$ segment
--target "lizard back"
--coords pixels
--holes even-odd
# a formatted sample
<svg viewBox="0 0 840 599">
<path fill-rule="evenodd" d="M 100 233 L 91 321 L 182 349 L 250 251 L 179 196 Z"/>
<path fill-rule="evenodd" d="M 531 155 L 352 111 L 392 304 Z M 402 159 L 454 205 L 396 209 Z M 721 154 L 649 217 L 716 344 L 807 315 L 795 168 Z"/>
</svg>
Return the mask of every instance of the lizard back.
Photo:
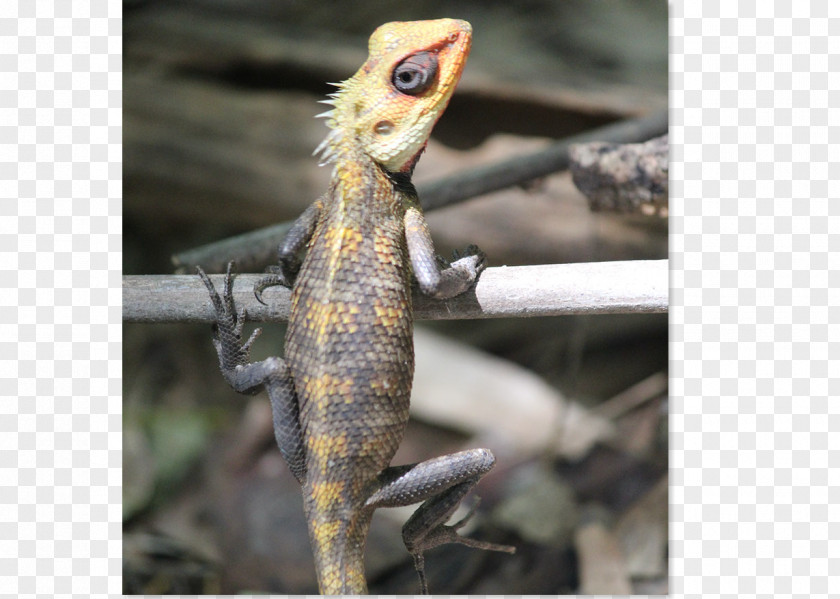
<svg viewBox="0 0 840 599">
<path fill-rule="evenodd" d="M 392 458 L 406 425 L 413 368 L 413 330 L 410 273 L 402 222 L 405 197 L 394 189 L 386 175 L 374 163 L 355 161 L 345 168 L 325 200 L 324 213 L 317 224 L 293 292 L 285 354 L 295 383 L 307 445 L 308 478 L 331 480 L 375 476 Z"/>
<path fill-rule="evenodd" d="M 402 224 L 405 198 L 395 190 L 381 168 L 369 161 L 353 161 L 332 184 L 294 288 L 286 344 L 286 357 L 298 396 L 305 449 L 307 473 L 303 491 L 305 509 L 320 577 L 364 584 L 362 558 L 371 514 L 361 508 L 380 472 L 388 466 L 401 441 L 407 421 L 414 366 L 412 309 L 408 260 Z"/>
</svg>

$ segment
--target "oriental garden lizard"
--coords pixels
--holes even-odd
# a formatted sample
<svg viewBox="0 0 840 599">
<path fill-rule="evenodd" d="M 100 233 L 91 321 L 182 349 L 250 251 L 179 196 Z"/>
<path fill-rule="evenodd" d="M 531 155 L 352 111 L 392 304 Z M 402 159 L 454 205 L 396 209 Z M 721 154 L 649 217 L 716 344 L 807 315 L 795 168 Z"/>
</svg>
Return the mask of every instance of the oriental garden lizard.
<svg viewBox="0 0 840 599">
<path fill-rule="evenodd" d="M 411 465 L 390 466 L 407 424 L 414 366 L 412 288 L 415 279 L 422 294 L 448 299 L 469 289 L 485 266 L 484 253 L 472 245 L 449 265 L 437 257 L 410 175 L 426 145 L 432 127 L 444 111 L 459 80 L 471 46 L 471 25 L 461 20 L 441 19 L 431 21 L 387 23 L 370 36 L 368 61 L 325 102 L 334 107 L 323 115 L 331 131 L 317 150 L 324 164 L 334 164 L 329 190 L 298 218 L 279 249 L 279 264 L 254 288 L 259 300 L 264 289 L 279 284 L 293 287 L 284 358 L 273 357 L 251 364 L 248 353 L 259 329 L 243 344 L 241 335 L 245 314 L 233 307 L 230 264 L 221 297 L 200 268 L 216 313 L 214 342 L 224 377 L 237 392 L 251 394 L 266 389 L 272 406 L 276 439 L 285 460 L 302 487 L 305 512 L 321 594 L 358 594 L 367 592 L 362 555 L 374 509 L 423 503 L 403 527 L 403 539 L 420 576 L 422 591 L 427 592 L 422 552 L 448 542 L 513 553 L 514 548 L 461 537 L 456 532 L 469 516 L 453 526 L 445 524 L 469 490 L 492 468 L 495 458 L 488 449 L 469 450 Z"/>
</svg>

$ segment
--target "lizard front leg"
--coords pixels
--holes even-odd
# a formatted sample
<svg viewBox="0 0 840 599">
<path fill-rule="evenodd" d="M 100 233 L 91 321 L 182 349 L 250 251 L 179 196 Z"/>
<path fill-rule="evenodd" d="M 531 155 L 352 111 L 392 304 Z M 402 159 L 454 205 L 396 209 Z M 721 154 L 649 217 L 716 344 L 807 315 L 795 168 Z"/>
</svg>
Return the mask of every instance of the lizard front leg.
<svg viewBox="0 0 840 599">
<path fill-rule="evenodd" d="M 445 524 L 457 508 L 463 498 L 492 467 L 496 459 L 488 449 L 476 449 L 441 457 L 411 466 L 389 469 L 383 474 L 382 487 L 370 498 L 369 503 L 378 506 L 408 505 L 420 501 L 425 501 L 403 527 L 403 539 L 414 560 L 424 594 L 429 594 L 425 576 L 423 552 L 444 543 L 458 543 L 478 548 L 514 553 L 514 547 L 483 542 L 459 536 L 457 532 L 472 516 L 476 506 L 459 522 L 450 526 Z M 475 281 L 486 265 L 486 256 L 473 244 L 463 252 L 457 254 L 454 263 L 441 265 L 442 260 L 437 257 L 427 224 L 420 208 L 409 207 L 404 218 L 406 240 L 412 268 L 422 294 L 440 299 L 450 298 L 465 292 Z"/>
<path fill-rule="evenodd" d="M 285 361 L 276 357 L 271 357 L 259 362 L 249 363 L 250 348 L 262 330 L 257 328 L 246 342 L 242 344 L 242 330 L 246 316 L 244 309 L 237 312 L 233 304 L 232 287 L 232 261 L 227 268 L 222 297 L 217 291 L 204 270 L 197 266 L 198 273 L 208 290 L 216 315 L 213 342 L 219 358 L 220 366 L 224 378 L 235 391 L 244 394 L 255 394 L 265 388 L 271 401 L 275 437 L 282 455 L 298 481 L 302 483 L 306 472 L 301 429 L 298 410 L 298 403 L 292 379 Z"/>
<path fill-rule="evenodd" d="M 406 241 L 413 271 L 421 291 L 426 295 L 440 299 L 451 298 L 464 292 L 474 283 L 480 273 L 486 266 L 486 258 L 483 252 L 473 245 L 467 247 L 465 251 L 456 255 L 457 260 L 441 269 L 434 248 L 427 224 L 421 211 L 415 207 L 411 207 L 406 211 L 404 219 Z"/>
<path fill-rule="evenodd" d="M 266 269 L 269 274 L 261 279 L 255 284 L 254 291 L 256 299 L 263 304 L 262 293 L 267 287 L 282 285 L 291 288 L 301 265 L 299 254 L 303 247 L 307 245 L 311 238 L 323 207 L 323 202 L 320 198 L 314 202 L 298 217 L 289 230 L 278 249 L 278 264 L 270 266 Z"/>
<path fill-rule="evenodd" d="M 488 449 L 473 449 L 428 460 L 417 464 L 388 468 L 379 476 L 380 486 L 364 504 L 369 508 L 405 506 L 424 501 L 403 527 L 403 540 L 415 563 L 415 567 L 420 578 L 422 593 L 428 594 L 424 565 L 423 552 L 443 544 L 456 543 L 482 549 L 512 553 L 516 551 L 514 547 L 486 542 L 460 536 L 457 532 L 474 514 L 477 503 L 464 518 L 452 525 L 445 524 L 455 511 L 463 498 L 494 465 L 496 459 Z"/>
</svg>

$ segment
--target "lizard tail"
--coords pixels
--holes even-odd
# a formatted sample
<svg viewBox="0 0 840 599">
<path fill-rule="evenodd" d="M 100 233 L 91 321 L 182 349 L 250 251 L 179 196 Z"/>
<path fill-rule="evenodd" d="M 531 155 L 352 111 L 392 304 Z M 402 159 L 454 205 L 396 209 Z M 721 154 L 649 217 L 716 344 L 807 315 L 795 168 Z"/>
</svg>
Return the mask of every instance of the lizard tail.
<svg viewBox="0 0 840 599">
<path fill-rule="evenodd" d="M 321 594 L 359 594 L 368 594 L 364 571 L 363 555 L 370 517 L 363 518 L 364 522 L 354 522 L 343 519 L 322 520 L 318 522 L 310 520 L 310 535 L 312 542 L 319 588 Z"/>
</svg>

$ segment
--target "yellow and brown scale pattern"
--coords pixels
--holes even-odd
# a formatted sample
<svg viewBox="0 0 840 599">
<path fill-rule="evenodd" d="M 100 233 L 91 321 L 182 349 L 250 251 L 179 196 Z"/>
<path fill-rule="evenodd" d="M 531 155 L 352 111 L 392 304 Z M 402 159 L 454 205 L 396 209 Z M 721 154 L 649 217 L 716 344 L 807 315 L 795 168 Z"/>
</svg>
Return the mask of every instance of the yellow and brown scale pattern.
<svg viewBox="0 0 840 599">
<path fill-rule="evenodd" d="M 400 195 L 377 165 L 357 159 L 340 166 L 312 238 L 293 296 L 286 346 L 286 356 L 300 404 L 300 418 L 306 445 L 307 476 L 304 486 L 304 501 L 310 530 L 322 585 L 363 583 L 362 555 L 371 513 L 361 508 L 380 472 L 388 466 L 400 442 L 407 422 L 413 368 L 412 315 L 408 260 L 402 224 L 406 199 Z"/>
</svg>

